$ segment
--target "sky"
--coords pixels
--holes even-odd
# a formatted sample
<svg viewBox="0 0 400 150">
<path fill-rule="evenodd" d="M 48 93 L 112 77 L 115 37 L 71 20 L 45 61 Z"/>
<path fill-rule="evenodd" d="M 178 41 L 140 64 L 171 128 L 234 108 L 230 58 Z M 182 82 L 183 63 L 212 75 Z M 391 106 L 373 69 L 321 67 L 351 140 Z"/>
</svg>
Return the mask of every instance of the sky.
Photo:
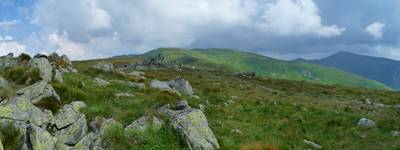
<svg viewBox="0 0 400 150">
<path fill-rule="evenodd" d="M 137 54 L 161 47 L 198 48 L 226 48 L 253 52 L 264 55 L 287 60 L 294 59 L 299 57 L 313 59 L 325 57 L 339 51 L 345 51 L 372 56 L 383 57 L 400 60 L 400 0 L 331 0 L 127 0 L 0 0 L 0 56 L 10 53 L 27 53 L 33 55 L 37 53 L 48 54 L 55 52 L 67 55 L 74 60 L 99 58 L 125 54 Z"/>
</svg>

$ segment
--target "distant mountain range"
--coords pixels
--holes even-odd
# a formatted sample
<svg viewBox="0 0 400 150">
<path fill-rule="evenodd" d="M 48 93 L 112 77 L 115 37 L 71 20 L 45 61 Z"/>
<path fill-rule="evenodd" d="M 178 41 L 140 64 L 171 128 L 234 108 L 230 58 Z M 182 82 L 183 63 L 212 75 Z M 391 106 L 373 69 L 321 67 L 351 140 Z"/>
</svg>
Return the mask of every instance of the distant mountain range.
<svg viewBox="0 0 400 150">
<path fill-rule="evenodd" d="M 299 59 L 294 60 L 299 61 L 321 65 L 329 67 L 333 67 L 339 69 L 371 79 L 382 83 L 396 90 L 400 90 L 400 61 L 393 60 L 385 58 L 374 57 L 361 55 L 347 52 L 338 52 L 326 58 L 313 60 Z"/>
<path fill-rule="evenodd" d="M 194 66 L 199 69 L 214 69 L 232 72 L 255 72 L 260 76 L 282 79 L 306 81 L 315 83 L 328 84 L 332 85 L 336 84 L 354 87 L 361 87 L 377 89 L 392 89 L 378 82 L 356 75 L 334 68 L 302 62 L 297 62 L 280 60 L 252 53 L 226 49 L 190 49 L 168 48 L 160 48 L 141 55 L 131 56 L 123 56 L 126 57 L 149 57 L 161 54 L 168 60 L 173 61 L 180 62 L 185 65 Z"/>
</svg>

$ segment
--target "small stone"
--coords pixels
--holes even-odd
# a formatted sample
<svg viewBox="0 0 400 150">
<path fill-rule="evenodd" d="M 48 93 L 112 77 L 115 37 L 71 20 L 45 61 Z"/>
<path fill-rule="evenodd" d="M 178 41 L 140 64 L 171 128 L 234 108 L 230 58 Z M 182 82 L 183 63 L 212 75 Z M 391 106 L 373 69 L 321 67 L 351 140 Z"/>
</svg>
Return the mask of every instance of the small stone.
<svg viewBox="0 0 400 150">
<path fill-rule="evenodd" d="M 111 83 L 103 79 L 99 78 L 95 78 L 94 80 L 98 85 L 102 86 L 106 86 L 110 84 Z"/>
<path fill-rule="evenodd" d="M 322 146 L 312 141 L 309 141 L 305 139 L 302 141 L 306 144 L 311 146 L 316 149 L 322 149 Z"/>
<path fill-rule="evenodd" d="M 233 133 L 242 134 L 242 132 L 238 129 L 234 129 L 230 131 Z"/>
<path fill-rule="evenodd" d="M 118 97 L 134 97 L 134 95 L 133 94 L 125 93 L 116 93 L 115 96 Z"/>
<path fill-rule="evenodd" d="M 391 134 L 393 137 L 399 137 L 400 135 L 400 131 L 392 131 Z"/>
<path fill-rule="evenodd" d="M 358 122 L 357 124 L 359 127 L 368 128 L 373 127 L 377 124 L 375 122 L 369 119 L 365 118 L 361 118 Z"/>
</svg>

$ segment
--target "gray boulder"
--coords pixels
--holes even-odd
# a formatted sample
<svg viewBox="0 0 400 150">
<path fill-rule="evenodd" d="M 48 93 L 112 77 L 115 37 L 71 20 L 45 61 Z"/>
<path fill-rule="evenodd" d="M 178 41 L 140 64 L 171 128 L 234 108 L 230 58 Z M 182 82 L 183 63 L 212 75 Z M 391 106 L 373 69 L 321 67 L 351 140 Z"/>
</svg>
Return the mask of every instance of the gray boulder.
<svg viewBox="0 0 400 150">
<path fill-rule="evenodd" d="M 106 86 L 110 84 L 111 83 L 103 79 L 99 78 L 95 78 L 94 80 L 96 83 L 97 84 L 101 86 Z"/>
<path fill-rule="evenodd" d="M 312 141 L 311 141 L 304 139 L 303 142 L 308 145 L 311 146 L 316 149 L 322 149 L 322 146 Z"/>
<path fill-rule="evenodd" d="M 197 150 L 206 150 L 219 149 L 219 145 L 218 142 L 209 126 L 206 118 L 202 111 L 197 109 L 194 109 L 187 105 L 187 102 L 181 102 L 180 105 L 182 105 L 174 109 L 170 109 L 168 105 L 164 106 L 165 107 L 160 108 L 160 112 L 166 114 L 169 118 L 169 124 L 182 138 L 190 149 Z"/>
<path fill-rule="evenodd" d="M 62 73 L 59 69 L 55 69 L 54 74 L 54 80 L 58 82 L 63 83 L 64 82 Z"/>
<path fill-rule="evenodd" d="M 375 122 L 369 119 L 365 118 L 361 118 L 358 122 L 357 124 L 359 127 L 368 128 L 373 127 L 377 124 Z"/>
<path fill-rule="evenodd" d="M 154 116 L 152 117 L 145 115 L 138 119 L 133 122 L 124 129 L 127 130 L 133 130 L 139 132 L 143 132 L 149 128 L 150 127 L 151 127 L 155 130 L 159 130 L 163 125 L 164 124 L 163 120 L 160 119 Z"/>
<path fill-rule="evenodd" d="M 9 86 L 9 82 L 5 79 L 2 77 L 0 77 L 0 88 L 4 88 Z"/>
<path fill-rule="evenodd" d="M 111 72 L 114 71 L 114 67 L 113 64 L 104 62 L 100 62 L 92 66 L 92 68 L 100 70 L 107 72 Z"/>
<path fill-rule="evenodd" d="M 189 83 L 189 82 L 184 79 L 181 77 L 177 77 L 177 78 L 168 82 L 168 85 L 172 88 L 178 91 L 188 95 L 192 95 L 194 94 L 193 89 Z"/>
<path fill-rule="evenodd" d="M 32 85 L 24 88 L 18 91 L 17 92 L 18 95 L 23 96 L 29 99 L 30 99 L 31 102 L 35 104 L 36 103 L 40 102 L 43 98 L 53 97 L 59 103 L 61 103 L 60 98 L 59 96 L 51 85 L 46 82 L 48 81 L 43 80 Z"/>
<path fill-rule="evenodd" d="M 400 104 L 396 105 L 393 107 L 397 110 L 396 111 L 400 113 Z"/>
<path fill-rule="evenodd" d="M 26 132 L 24 136 L 24 142 L 23 149 L 42 150 L 54 150 L 55 146 L 56 146 L 57 140 L 56 138 L 50 135 L 50 133 L 49 133 L 43 129 L 31 124 L 29 124 L 25 132 Z"/>
<path fill-rule="evenodd" d="M 57 128 L 57 130 L 54 134 L 57 139 L 61 142 L 67 145 L 74 145 L 80 141 L 88 132 L 88 130 L 86 118 L 84 114 L 79 111 L 87 106 L 83 102 L 75 101 L 70 104 L 66 105 L 65 104 L 63 108 L 55 117 L 55 124 Z"/>
<path fill-rule="evenodd" d="M 73 150 L 102 150 L 101 145 L 101 141 L 100 136 L 92 132 L 91 132 L 85 136 L 82 140 L 73 147 Z"/>
<path fill-rule="evenodd" d="M 52 80 L 52 71 L 53 69 L 49 62 L 47 58 L 43 57 L 37 57 L 39 58 L 34 58 L 30 61 L 30 65 L 33 67 L 35 67 L 39 68 L 40 72 L 40 75 L 43 80 L 48 82 Z"/>
<path fill-rule="evenodd" d="M 51 122 L 52 116 L 43 112 L 38 108 L 33 105 L 30 100 L 25 97 L 14 97 L 0 104 L 0 117 L 1 119 L 10 121 L 15 122 L 15 121 L 20 122 L 25 122 L 29 120 L 32 124 L 39 126 L 45 125 Z"/>
<path fill-rule="evenodd" d="M 169 86 L 168 82 L 165 82 L 157 80 L 152 80 L 150 84 L 150 87 L 153 88 L 163 90 L 168 90 L 173 89 Z"/>
</svg>

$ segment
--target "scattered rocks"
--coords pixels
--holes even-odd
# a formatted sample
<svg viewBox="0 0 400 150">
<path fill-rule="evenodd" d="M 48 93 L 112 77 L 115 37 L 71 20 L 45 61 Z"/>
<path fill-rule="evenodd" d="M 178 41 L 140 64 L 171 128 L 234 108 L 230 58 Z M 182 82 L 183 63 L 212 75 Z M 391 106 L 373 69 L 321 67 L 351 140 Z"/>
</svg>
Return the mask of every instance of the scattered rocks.
<svg viewBox="0 0 400 150">
<path fill-rule="evenodd" d="M 136 120 L 125 128 L 125 130 L 133 130 L 139 132 L 143 132 L 147 130 L 150 127 L 155 130 L 159 130 L 163 125 L 164 124 L 163 120 L 160 119 L 154 116 L 152 117 L 146 115 Z"/>
<path fill-rule="evenodd" d="M 166 114 L 169 118 L 169 124 L 184 140 L 187 145 L 190 149 L 199 150 L 207 149 L 208 150 L 215 149 L 219 149 L 219 144 L 212 131 L 208 126 L 207 120 L 205 116 L 201 110 L 191 108 L 186 102 L 180 102 L 177 108 L 173 109 L 169 109 L 169 105 L 163 106 L 165 107 L 160 108 L 160 112 Z"/>
<path fill-rule="evenodd" d="M 61 103 L 60 97 L 59 96 L 51 85 L 46 82 L 48 81 L 41 81 L 29 86 L 24 88 L 18 91 L 17 92 L 18 95 L 26 97 L 33 103 L 37 103 L 44 98 L 53 97 L 59 103 Z"/>
<path fill-rule="evenodd" d="M 359 127 L 368 128 L 373 127 L 377 124 L 375 122 L 369 119 L 365 118 L 361 118 L 358 122 L 357 124 Z"/>
<path fill-rule="evenodd" d="M 312 141 L 311 141 L 304 139 L 303 142 L 308 145 L 311 146 L 316 149 L 322 149 L 322 146 Z"/>
<path fill-rule="evenodd" d="M 99 78 L 95 78 L 94 80 L 96 83 L 97 84 L 101 86 L 106 86 L 110 84 L 111 83 L 103 79 Z"/>
<path fill-rule="evenodd" d="M 134 95 L 133 94 L 125 93 L 116 93 L 115 96 L 118 97 L 134 97 Z"/>
<path fill-rule="evenodd" d="M 111 72 L 114 71 L 114 67 L 113 64 L 104 62 L 100 62 L 92 66 L 92 68 L 100 70 L 107 72 Z"/>
<path fill-rule="evenodd" d="M 168 82 L 168 85 L 172 88 L 179 91 L 180 92 L 181 92 L 188 95 L 193 95 L 194 93 L 192 88 L 188 81 L 187 81 L 181 77 L 177 77 L 177 78 Z"/>
<path fill-rule="evenodd" d="M 47 82 L 52 81 L 52 71 L 53 69 L 48 60 L 46 57 L 39 57 L 39 56 L 34 58 L 30 61 L 30 65 L 33 67 L 37 67 L 40 71 L 40 75 L 42 79 L 42 80 L 47 81 Z"/>
<path fill-rule="evenodd" d="M 256 77 L 256 73 L 254 72 L 244 72 L 240 73 L 234 73 L 233 76 L 241 77 L 254 78 Z"/>
</svg>

